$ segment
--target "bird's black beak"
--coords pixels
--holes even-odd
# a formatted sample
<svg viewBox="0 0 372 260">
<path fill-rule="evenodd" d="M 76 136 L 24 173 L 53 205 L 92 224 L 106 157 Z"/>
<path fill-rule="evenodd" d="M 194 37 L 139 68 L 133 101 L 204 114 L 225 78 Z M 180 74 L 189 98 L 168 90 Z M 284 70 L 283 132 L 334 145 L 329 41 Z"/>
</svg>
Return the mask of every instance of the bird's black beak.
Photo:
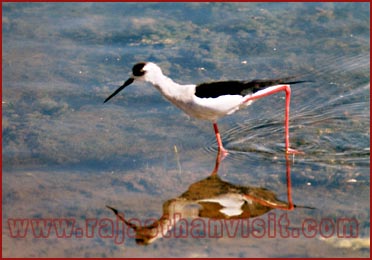
<svg viewBox="0 0 372 260">
<path fill-rule="evenodd" d="M 130 78 L 121 86 L 113 93 L 108 97 L 104 100 L 104 104 L 105 103 L 108 101 L 117 94 L 123 89 L 127 86 L 133 83 L 134 82 L 134 78 L 130 77 L 132 78 Z"/>
</svg>

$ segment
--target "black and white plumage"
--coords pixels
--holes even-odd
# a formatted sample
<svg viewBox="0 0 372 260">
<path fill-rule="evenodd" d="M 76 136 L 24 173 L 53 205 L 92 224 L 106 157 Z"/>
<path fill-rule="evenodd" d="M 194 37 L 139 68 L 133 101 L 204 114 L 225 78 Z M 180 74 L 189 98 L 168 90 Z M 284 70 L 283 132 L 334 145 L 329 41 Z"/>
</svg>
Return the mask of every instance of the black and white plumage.
<svg viewBox="0 0 372 260">
<path fill-rule="evenodd" d="M 213 123 L 219 150 L 226 154 L 228 153 L 223 147 L 217 124 L 217 120 L 222 117 L 233 113 L 251 104 L 253 100 L 282 91 L 286 91 L 286 112 L 285 116 L 286 142 L 286 153 L 296 152 L 289 147 L 288 118 L 289 114 L 290 84 L 300 83 L 304 81 L 290 81 L 294 78 L 288 78 L 269 80 L 237 81 L 222 81 L 198 84 L 182 85 L 175 82 L 171 79 L 163 74 L 160 67 L 154 63 L 150 62 L 142 62 L 134 65 L 132 71 L 132 75 L 126 82 L 107 98 L 105 99 L 104 103 L 108 101 L 123 89 L 137 80 L 148 82 L 155 86 L 166 99 L 192 117 L 210 121 Z"/>
</svg>

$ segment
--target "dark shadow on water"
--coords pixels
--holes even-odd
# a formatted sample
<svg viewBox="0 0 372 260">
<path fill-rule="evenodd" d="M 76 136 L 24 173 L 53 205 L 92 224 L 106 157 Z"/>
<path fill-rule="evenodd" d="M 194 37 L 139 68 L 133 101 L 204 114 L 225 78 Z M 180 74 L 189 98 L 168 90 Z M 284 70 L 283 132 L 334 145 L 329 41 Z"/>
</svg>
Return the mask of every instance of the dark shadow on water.
<svg viewBox="0 0 372 260">
<path fill-rule="evenodd" d="M 138 245 L 148 245 L 160 238 L 165 237 L 170 237 L 169 232 L 176 227 L 177 223 L 192 223 L 196 221 L 203 223 L 205 219 L 229 221 L 247 219 L 261 216 L 274 209 L 285 210 L 293 210 L 299 208 L 315 209 L 307 206 L 296 206 L 292 201 L 290 168 L 291 162 L 287 154 L 286 157 L 287 202 L 279 200 L 274 192 L 265 188 L 245 185 L 238 185 L 227 182 L 223 180 L 217 175 L 222 158 L 218 152 L 213 172 L 208 177 L 190 185 L 187 191 L 186 191 L 178 197 L 167 200 L 163 204 L 163 214 L 159 219 L 154 221 L 149 225 L 141 225 L 139 221 L 128 221 L 124 214 L 109 205 L 107 208 L 111 209 L 118 218 L 121 221 L 135 232 L 135 238 Z M 198 231 L 206 233 L 210 232 L 202 228 Z M 184 233 L 176 236 L 178 237 L 188 237 Z M 203 225 L 205 229 L 208 229 L 207 225 Z M 187 229 L 182 231 L 187 233 Z"/>
</svg>

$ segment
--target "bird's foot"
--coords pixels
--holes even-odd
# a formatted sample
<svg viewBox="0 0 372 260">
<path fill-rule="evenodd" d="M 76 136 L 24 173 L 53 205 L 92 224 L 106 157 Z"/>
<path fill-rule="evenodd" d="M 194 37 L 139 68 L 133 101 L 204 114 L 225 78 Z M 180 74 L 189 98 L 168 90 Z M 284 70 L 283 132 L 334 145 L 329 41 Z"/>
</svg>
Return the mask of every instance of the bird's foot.
<svg viewBox="0 0 372 260">
<path fill-rule="evenodd" d="M 286 154 L 299 155 L 304 155 L 305 153 L 301 151 L 296 150 L 291 148 L 287 148 L 286 150 Z"/>
<path fill-rule="evenodd" d="M 218 155 L 221 162 L 229 153 L 228 150 L 227 150 L 223 147 L 219 147 L 218 150 Z"/>
</svg>

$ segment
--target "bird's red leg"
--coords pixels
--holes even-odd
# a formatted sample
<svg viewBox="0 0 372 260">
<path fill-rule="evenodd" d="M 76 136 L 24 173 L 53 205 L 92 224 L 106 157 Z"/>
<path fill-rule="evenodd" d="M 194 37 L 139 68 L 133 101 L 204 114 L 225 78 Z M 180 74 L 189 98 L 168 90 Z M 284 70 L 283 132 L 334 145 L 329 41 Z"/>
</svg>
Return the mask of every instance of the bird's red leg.
<svg viewBox="0 0 372 260">
<path fill-rule="evenodd" d="M 242 103 L 245 103 L 252 100 L 261 98 L 270 95 L 274 94 L 281 91 L 285 91 L 286 95 L 285 100 L 285 123 L 284 121 L 285 127 L 285 149 L 287 154 L 303 154 L 303 152 L 292 149 L 289 144 L 289 118 L 290 102 L 291 90 L 290 85 L 277 85 L 275 86 L 269 87 L 254 94 L 245 99 Z"/>
<path fill-rule="evenodd" d="M 213 125 L 215 133 L 218 146 L 218 151 L 220 155 L 222 158 L 223 159 L 228 153 L 228 152 L 223 146 L 222 141 L 218 128 L 217 123 L 213 123 Z"/>
</svg>

